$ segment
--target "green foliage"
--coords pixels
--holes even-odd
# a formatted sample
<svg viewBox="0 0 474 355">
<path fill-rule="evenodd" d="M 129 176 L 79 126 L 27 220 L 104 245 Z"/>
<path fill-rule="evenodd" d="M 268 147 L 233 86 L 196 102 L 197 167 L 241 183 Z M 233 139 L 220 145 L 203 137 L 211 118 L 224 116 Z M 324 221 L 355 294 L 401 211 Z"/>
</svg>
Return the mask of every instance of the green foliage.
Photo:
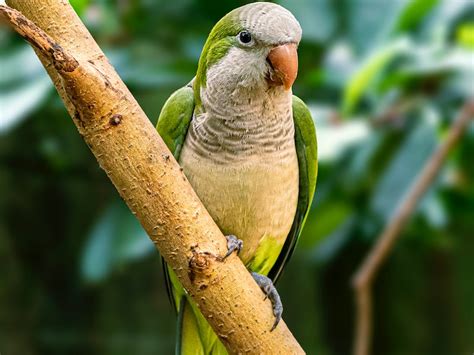
<svg viewBox="0 0 474 355">
<path fill-rule="evenodd" d="M 285 307 L 285 320 L 309 354 L 350 354 L 353 300 L 349 284 L 351 276 L 450 125 L 464 102 L 474 96 L 474 8 L 471 0 L 281 1 L 301 22 L 304 33 L 299 49 L 300 71 L 293 91 L 309 105 L 317 127 L 319 159 L 318 188 L 300 242 L 278 285 Z M 0 33 L 0 261 L 0 341 L 2 353 L 65 353 L 74 351 L 89 354 L 170 353 L 174 346 L 174 315 L 166 299 L 159 259 L 138 223 L 118 199 L 115 191 L 82 141 L 35 55 L 20 38 L 2 29 Z M 469 130 L 418 207 L 375 285 L 376 319 L 374 354 L 466 354 L 474 348 L 474 285 L 472 281 L 474 214 L 474 127 Z M 145 0 L 70 0 L 154 124 L 166 99 L 195 76 L 201 51 L 211 28 L 224 13 L 249 1 Z"/>
<path fill-rule="evenodd" d="M 300 23 L 306 40 L 308 41 L 321 42 L 327 41 L 334 35 L 336 28 L 336 14 L 331 0 L 320 0 L 316 1 L 312 0 L 301 0 L 297 2 L 285 0 L 278 2 L 293 13 Z"/>
<path fill-rule="evenodd" d="M 470 50 L 474 50 L 474 22 L 472 23 L 463 24 L 457 28 L 456 35 L 457 43 L 462 46 Z"/>
<path fill-rule="evenodd" d="M 155 250 L 154 246 L 141 226 L 134 216 L 130 213 L 127 207 L 121 201 L 113 204 L 101 215 L 91 231 L 84 249 L 81 269 L 84 279 L 89 282 L 100 282 L 112 272 L 114 268 L 126 265 L 126 263 L 136 259 L 140 259 L 150 254 Z"/>
<path fill-rule="evenodd" d="M 376 185 L 373 194 L 370 204 L 370 208 L 373 213 L 381 217 L 384 223 L 388 222 L 390 218 L 393 214 L 401 197 L 403 197 L 412 185 L 419 174 L 420 169 L 432 154 L 436 145 L 437 136 L 435 128 L 440 118 L 430 116 L 427 108 L 425 112 L 418 112 L 417 114 L 421 119 L 402 141 Z"/>
<path fill-rule="evenodd" d="M 359 102 L 362 96 L 373 82 L 377 75 L 380 75 L 383 69 L 387 67 L 390 62 L 396 59 L 396 57 L 402 54 L 406 51 L 408 44 L 405 40 L 401 40 L 380 49 L 366 60 L 358 69 L 354 74 L 352 78 L 347 82 L 343 98 L 342 109 L 343 114 L 347 116 L 352 114 L 355 107 Z"/>
<path fill-rule="evenodd" d="M 413 0 L 409 1 L 407 5 L 398 18 L 395 27 L 395 32 L 406 32 L 415 28 L 422 23 L 425 18 L 433 8 L 435 6 L 439 3 L 439 0 Z"/>
<path fill-rule="evenodd" d="M 83 15 L 90 5 L 90 1 L 88 0 L 70 0 L 70 2 L 74 9 L 80 16 Z"/>
<path fill-rule="evenodd" d="M 0 130 L 0 136 L 4 132 L 8 132 L 19 124 L 25 119 L 40 105 L 45 101 L 52 88 L 49 78 L 46 77 L 39 61 L 35 54 L 27 46 L 22 46 L 7 52 L 0 56 L 0 66 L 1 70 L 0 83 L 0 105 L 1 109 Z M 18 70 L 19 66 L 25 68 L 25 70 Z"/>
</svg>

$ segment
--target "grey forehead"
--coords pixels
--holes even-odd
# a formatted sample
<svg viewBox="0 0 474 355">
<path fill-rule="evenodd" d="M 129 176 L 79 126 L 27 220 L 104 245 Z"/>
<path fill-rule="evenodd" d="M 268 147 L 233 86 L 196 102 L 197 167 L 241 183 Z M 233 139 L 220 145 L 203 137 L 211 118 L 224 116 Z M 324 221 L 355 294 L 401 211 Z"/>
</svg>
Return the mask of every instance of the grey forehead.
<svg viewBox="0 0 474 355">
<path fill-rule="evenodd" d="M 300 43 L 302 33 L 301 26 L 291 12 L 279 5 L 271 3 L 254 3 L 242 7 L 239 18 L 244 28 L 246 29 L 259 39 L 269 44 L 275 44 L 291 42 Z"/>
</svg>

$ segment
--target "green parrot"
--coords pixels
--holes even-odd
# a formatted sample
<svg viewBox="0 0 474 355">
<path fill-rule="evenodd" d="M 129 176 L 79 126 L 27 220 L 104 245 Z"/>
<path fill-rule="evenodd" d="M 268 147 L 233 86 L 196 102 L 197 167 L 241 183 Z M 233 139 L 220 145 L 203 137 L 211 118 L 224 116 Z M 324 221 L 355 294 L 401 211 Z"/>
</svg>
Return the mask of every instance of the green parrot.
<svg viewBox="0 0 474 355">
<path fill-rule="evenodd" d="M 186 176 L 210 214 L 227 238 L 228 252 L 224 258 L 236 251 L 272 304 L 276 322 L 268 328 L 273 330 L 279 322 L 283 308 L 273 283 L 277 280 L 294 249 L 310 207 L 316 186 L 317 166 L 317 145 L 314 124 L 309 111 L 304 102 L 292 94 L 292 85 L 296 78 L 298 67 L 297 47 L 301 39 L 302 31 L 298 22 L 289 11 L 278 5 L 265 2 L 257 2 L 240 7 L 225 15 L 213 28 L 203 48 L 195 78 L 186 86 L 178 90 L 167 100 L 158 119 L 157 130 L 183 169 Z M 168 288 L 172 302 L 178 313 L 178 337 L 176 349 L 177 354 L 227 354 L 226 350 L 192 300 L 183 289 L 172 269 L 165 265 Z"/>
</svg>

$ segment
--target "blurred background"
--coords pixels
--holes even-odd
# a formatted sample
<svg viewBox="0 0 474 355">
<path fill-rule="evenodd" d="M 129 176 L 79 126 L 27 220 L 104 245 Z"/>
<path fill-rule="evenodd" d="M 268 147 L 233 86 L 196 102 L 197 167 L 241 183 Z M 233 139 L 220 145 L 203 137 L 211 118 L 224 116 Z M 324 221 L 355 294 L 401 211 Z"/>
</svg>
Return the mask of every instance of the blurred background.
<svg viewBox="0 0 474 355">
<path fill-rule="evenodd" d="M 308 354 L 335 355 L 351 353 L 354 320 L 353 301 L 350 279 L 419 172 L 445 134 L 464 103 L 474 96 L 474 3 L 468 0 L 283 0 L 278 2 L 291 10 L 302 24 L 304 34 L 300 49 L 300 74 L 293 91 L 310 105 L 318 129 L 320 169 L 315 200 L 299 245 L 278 286 L 285 306 L 285 320 Z M 174 348 L 175 316 L 167 300 L 160 260 L 155 249 L 126 207 L 82 140 L 30 46 L 4 27 L 0 29 L 0 354 L 171 354 Z M 439 355 L 472 354 L 474 341 L 474 127 L 473 123 L 419 205 L 375 284 L 374 354 L 424 354 Z M 166 97 L 193 78 L 202 46 L 213 24 L 223 15 L 246 1 L 176 0 L 70 0 L 76 10 L 154 124 Z"/>
</svg>

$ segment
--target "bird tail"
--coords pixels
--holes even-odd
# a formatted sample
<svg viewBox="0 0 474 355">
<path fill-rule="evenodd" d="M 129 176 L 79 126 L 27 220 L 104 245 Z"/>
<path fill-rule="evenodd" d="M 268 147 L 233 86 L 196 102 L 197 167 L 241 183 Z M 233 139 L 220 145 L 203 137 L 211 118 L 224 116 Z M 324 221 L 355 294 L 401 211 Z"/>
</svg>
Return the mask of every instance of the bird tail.
<svg viewBox="0 0 474 355">
<path fill-rule="evenodd" d="M 179 304 L 177 337 L 176 348 L 176 355 L 227 355 L 227 351 L 199 310 L 186 296 L 182 296 Z"/>
</svg>

